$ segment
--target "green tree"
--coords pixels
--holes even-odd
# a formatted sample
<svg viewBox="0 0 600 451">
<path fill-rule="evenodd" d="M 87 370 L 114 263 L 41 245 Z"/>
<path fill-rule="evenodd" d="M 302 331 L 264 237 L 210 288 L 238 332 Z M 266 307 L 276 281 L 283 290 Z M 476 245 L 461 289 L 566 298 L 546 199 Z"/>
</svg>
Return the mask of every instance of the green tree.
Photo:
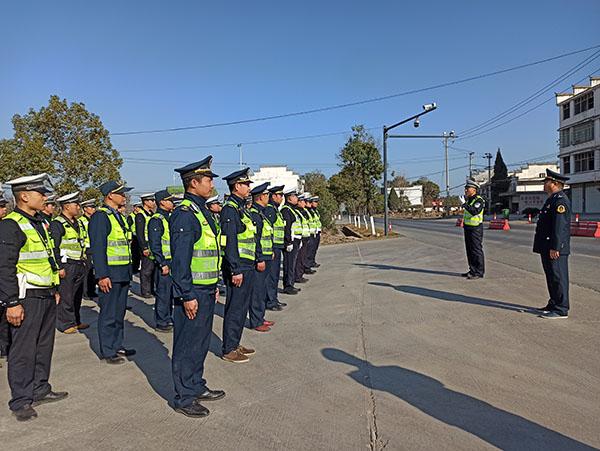
<svg viewBox="0 0 600 451">
<path fill-rule="evenodd" d="M 507 197 L 500 197 L 500 194 L 506 192 L 510 185 L 510 180 L 508 176 L 508 170 L 501 153 L 500 148 L 498 148 L 494 165 L 494 174 L 491 179 L 491 205 L 494 206 L 499 203 L 506 207 L 507 203 Z"/>
<path fill-rule="evenodd" d="M 412 184 L 413 186 L 418 185 L 423 185 L 423 206 L 431 206 L 432 201 L 439 198 L 440 190 L 439 185 L 433 182 L 428 179 L 423 177 L 419 179 Z"/>
<path fill-rule="evenodd" d="M 395 212 L 400 211 L 401 205 L 400 203 L 400 199 L 396 192 L 397 191 L 393 188 L 392 188 L 388 196 L 388 207 L 390 211 Z"/>
<path fill-rule="evenodd" d="M 399 211 L 403 212 L 408 210 L 412 205 L 410 202 L 410 201 L 407 196 L 403 195 L 402 194 L 399 198 Z"/>
<path fill-rule="evenodd" d="M 339 205 L 344 204 L 348 213 L 355 214 L 359 213 L 359 207 L 364 204 L 365 200 L 364 193 L 361 192 L 360 187 L 356 179 L 352 175 L 348 169 L 342 169 L 339 173 L 330 177 L 328 185 L 330 191 Z"/>
<path fill-rule="evenodd" d="M 391 186 L 400 188 L 401 187 L 407 187 L 411 185 L 411 184 L 408 180 L 404 175 L 396 175 L 392 173 L 393 178 L 391 182 Z"/>
<path fill-rule="evenodd" d="M 357 207 L 364 212 L 371 213 L 376 210 L 375 201 L 377 197 L 378 189 L 376 182 L 381 179 L 383 168 L 381 154 L 376 144 L 374 139 L 365 129 L 363 125 L 357 125 L 352 127 L 352 135 L 341 150 L 338 155 L 344 176 L 356 180 L 355 186 L 358 190 L 353 189 L 352 195 L 356 198 L 358 203 Z M 349 201 L 349 198 L 342 201 Z"/>
<path fill-rule="evenodd" d="M 333 195 L 329 189 L 327 178 L 320 172 L 311 172 L 304 175 L 303 178 L 305 182 L 305 190 L 320 198 L 318 210 L 320 214 L 322 224 L 324 228 L 330 228 L 334 226 L 333 216 L 339 212 L 338 205 Z"/>
<path fill-rule="evenodd" d="M 112 145 L 108 132 L 97 115 L 88 111 L 83 103 L 70 103 L 54 95 L 50 97 L 49 104 L 38 111 L 31 109 L 24 115 L 15 114 L 12 118 L 14 137 L 9 143 L 3 142 L 0 148 L 3 164 L 2 177 L 6 179 L 27 174 L 46 172 L 52 176 L 58 195 L 78 190 L 84 191 L 84 198 L 98 197 L 99 193 L 96 187 L 109 180 L 119 180 L 122 161 L 118 152 Z M 7 163 L 4 158 L 5 154 L 9 159 Z"/>
</svg>

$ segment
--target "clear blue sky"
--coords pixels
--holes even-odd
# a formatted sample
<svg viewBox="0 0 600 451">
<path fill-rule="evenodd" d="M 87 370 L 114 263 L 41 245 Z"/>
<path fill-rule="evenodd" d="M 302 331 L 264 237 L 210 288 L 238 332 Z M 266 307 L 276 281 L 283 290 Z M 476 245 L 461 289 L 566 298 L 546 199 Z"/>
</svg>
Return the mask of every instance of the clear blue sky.
<svg viewBox="0 0 600 451">
<path fill-rule="evenodd" d="M 400 2 L 316 1 L 292 2 L 278 1 L 172 2 L 148 1 L 67 1 L 4 2 L 0 8 L 3 23 L 0 32 L 0 137 L 11 137 L 11 115 L 44 105 L 51 94 L 87 104 L 88 109 L 98 114 L 111 132 L 184 126 L 229 121 L 315 108 L 410 90 L 537 60 L 600 43 L 598 2 L 564 1 L 461 1 Z M 238 152 L 235 146 L 172 151 L 126 152 L 133 149 L 211 145 L 343 131 L 358 123 L 379 128 L 373 132 L 381 139 L 380 127 L 402 119 L 420 110 L 422 104 L 435 100 L 440 108 L 424 118 L 418 131 L 409 125 L 397 132 L 437 133 L 464 130 L 502 111 L 541 88 L 592 53 L 588 52 L 515 72 L 465 84 L 329 112 L 244 125 L 169 133 L 112 137 L 124 157 L 162 160 L 152 164 L 126 160 L 121 174 L 138 191 L 152 191 L 173 182 L 172 168 L 213 153 L 216 173 L 225 175 L 238 167 Z M 508 163 L 557 152 L 558 114 L 552 101 L 534 111 L 502 127 L 472 139 L 456 142 L 454 146 L 477 151 L 477 164 L 484 164 L 482 154 L 500 147 Z M 285 164 L 300 173 L 318 169 L 328 175 L 337 171 L 335 155 L 347 137 L 339 135 L 316 139 L 244 146 L 244 160 L 255 170 L 261 164 Z M 443 170 L 441 141 L 391 141 L 389 168 L 410 177 Z M 600 67 L 600 58 L 521 111 L 528 109 Z M 451 168 L 468 164 L 464 152 L 451 150 Z M 465 169 L 451 172 L 451 186 L 465 179 Z M 441 183 L 441 173 L 430 178 Z"/>
</svg>

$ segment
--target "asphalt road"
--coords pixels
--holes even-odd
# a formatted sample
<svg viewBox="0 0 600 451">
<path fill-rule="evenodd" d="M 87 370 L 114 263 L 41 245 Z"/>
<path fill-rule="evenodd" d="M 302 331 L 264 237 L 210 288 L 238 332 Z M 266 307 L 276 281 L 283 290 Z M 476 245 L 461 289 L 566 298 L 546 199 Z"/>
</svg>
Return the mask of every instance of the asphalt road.
<svg viewBox="0 0 600 451">
<path fill-rule="evenodd" d="M 38 407 L 39 419 L 23 424 L 17 423 L 5 407 L 9 397 L 4 368 L 0 369 L 0 431 L 3 449 L 77 449 L 328 450 L 469 450 L 492 449 L 523 450 L 587 450 L 600 447 L 600 313 L 598 292 L 577 283 L 571 286 L 573 306 L 569 319 L 552 321 L 537 318 L 531 308 L 545 303 L 545 283 L 535 256 L 525 250 L 521 251 L 532 259 L 519 259 L 519 267 L 506 263 L 521 256 L 520 247 L 487 239 L 487 278 L 469 282 L 459 276 L 466 264 L 459 230 L 438 232 L 400 225 L 399 230 L 407 236 L 394 239 L 322 247 L 318 257 L 322 266 L 297 296 L 280 297 L 289 304 L 285 311 L 267 315 L 277 323 L 268 335 L 246 330 L 242 344 L 258 349 L 250 364 L 228 364 L 219 358 L 222 319 L 216 315 L 212 345 L 204 368 L 209 387 L 227 391 L 225 399 L 208 405 L 212 415 L 203 420 L 186 419 L 167 405 L 173 394 L 170 366 L 171 335 L 154 333 L 152 304 L 132 295 L 126 318 L 125 343 L 139 352 L 127 364 L 115 368 L 97 360 L 97 306 L 86 301 L 82 317 L 93 325 L 83 334 L 57 336 L 51 381 L 56 390 L 69 390 L 68 400 Z M 582 264 L 575 255 L 573 268 Z"/>
</svg>

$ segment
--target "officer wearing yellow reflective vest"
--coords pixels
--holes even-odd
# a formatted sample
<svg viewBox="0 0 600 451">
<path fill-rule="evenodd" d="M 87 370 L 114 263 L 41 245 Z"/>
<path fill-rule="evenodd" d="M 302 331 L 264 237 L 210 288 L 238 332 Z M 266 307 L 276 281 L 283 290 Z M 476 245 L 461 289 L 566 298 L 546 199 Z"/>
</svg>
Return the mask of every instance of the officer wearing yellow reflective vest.
<svg viewBox="0 0 600 451">
<path fill-rule="evenodd" d="M 304 274 L 309 274 L 313 272 L 307 266 L 307 253 L 309 245 L 309 241 L 311 236 L 310 217 L 306 209 L 306 193 L 304 193 L 299 196 L 296 211 L 301 223 L 302 229 L 301 243 L 298 254 L 295 267 L 295 283 L 306 283 L 309 279 L 303 278 Z"/>
<path fill-rule="evenodd" d="M 466 251 L 469 268 L 468 272 L 461 275 L 471 280 L 484 277 L 485 267 L 484 263 L 483 240 L 483 213 L 485 209 L 485 201 L 477 192 L 479 186 L 474 180 L 467 180 L 465 187 L 465 197 L 460 199 L 463 200 L 462 208 L 464 209 L 463 223 Z"/>
<path fill-rule="evenodd" d="M 93 263 L 91 256 L 89 233 L 89 220 L 96 210 L 96 199 L 91 199 L 79 203 L 84 213 L 79 217 L 79 222 L 85 231 L 85 238 L 86 248 L 85 252 L 86 256 L 86 274 L 83 285 L 83 299 L 87 299 L 90 300 L 97 297 L 96 286 Z"/>
<path fill-rule="evenodd" d="M 267 266 L 266 271 L 266 287 L 267 301 L 266 306 L 267 310 L 272 310 L 279 311 L 288 304 L 279 301 L 278 296 L 278 287 L 280 274 L 282 253 L 285 247 L 285 221 L 282 214 L 279 209 L 283 201 L 283 193 L 284 185 L 269 187 L 270 196 L 268 204 L 264 211 L 264 215 L 269 222 L 273 229 L 273 254 L 272 259 L 266 262 Z"/>
<path fill-rule="evenodd" d="M 83 284 L 87 273 L 85 252 L 86 246 L 87 234 L 85 229 L 78 220 L 80 213 L 80 192 L 76 192 L 58 197 L 56 201 L 62 211 L 50 224 L 49 231 L 54 243 L 54 255 L 59 267 L 60 283 L 59 290 L 61 301 L 57 309 L 57 317 L 56 326 L 59 331 L 68 334 L 75 333 L 79 330 L 86 329 L 89 325 L 81 322 L 80 311 L 83 293 Z"/>
<path fill-rule="evenodd" d="M 221 227 L 221 242 L 224 251 L 223 266 L 223 278 L 227 288 L 227 298 L 224 311 L 223 326 L 223 359 L 230 362 L 240 363 L 249 361 L 248 355 L 252 355 L 255 351 L 241 345 L 241 339 L 251 299 L 254 280 L 256 257 L 256 225 L 248 213 L 245 200 L 250 191 L 249 167 L 224 176 L 231 193 L 224 205 L 220 215 Z"/>
<path fill-rule="evenodd" d="M 0 222 L 0 305 L 6 308 L 6 316 L 9 323 L 12 342 L 8 358 L 8 381 L 11 392 L 9 407 L 19 422 L 38 417 L 34 407 L 43 403 L 57 401 L 66 397 L 67 392 L 53 392 L 49 381 L 51 362 L 55 335 L 56 305 L 59 301 L 57 289 L 59 283 L 58 266 L 54 258 L 52 241 L 46 227 L 46 223 L 40 214 L 52 189 L 47 174 L 21 177 L 6 183 L 11 186 L 15 200 L 15 209 Z"/>
<path fill-rule="evenodd" d="M 320 243 L 322 227 L 321 217 L 318 208 L 319 200 L 320 200 L 319 196 L 313 196 L 308 203 L 313 216 L 315 231 L 315 235 L 313 245 L 311 249 L 311 253 L 308 260 L 310 268 L 317 268 L 321 265 L 316 262 L 316 256 Z"/>
<path fill-rule="evenodd" d="M 159 332 L 170 332 L 172 329 L 172 308 L 173 304 L 172 285 L 172 279 L 170 275 L 171 260 L 170 237 L 168 221 L 170 214 L 174 210 L 173 195 L 166 190 L 157 191 L 154 195 L 157 206 L 157 210 L 152 216 L 147 223 L 147 230 L 146 235 L 150 252 L 149 258 L 154 262 L 155 266 L 154 275 L 155 297 L 155 306 L 154 310 L 155 318 L 155 330 Z"/>
<path fill-rule="evenodd" d="M 272 261 L 273 251 L 273 228 L 263 212 L 268 203 L 269 195 L 268 187 L 269 183 L 263 183 L 253 188 L 250 193 L 253 199 L 253 203 L 249 210 L 250 215 L 256 226 L 256 234 L 255 238 L 256 248 L 256 260 L 253 287 L 249 310 L 249 327 L 259 332 L 269 332 L 271 326 L 275 323 L 265 320 L 265 314 L 267 298 L 266 286 L 267 268 L 267 263 Z"/>
<path fill-rule="evenodd" d="M 297 210 L 298 198 L 296 188 L 289 188 L 284 191 L 285 203 L 281 209 L 282 216 L 285 222 L 284 233 L 284 241 L 285 251 L 283 255 L 283 293 L 291 295 L 295 295 L 301 290 L 295 287 L 295 271 L 298 253 L 301 245 L 302 233 L 303 229 L 302 224 L 302 220 Z"/>
<path fill-rule="evenodd" d="M 140 270 L 139 274 L 140 280 L 140 294 L 142 298 L 150 299 L 154 293 L 154 277 L 155 267 L 154 263 L 150 257 L 150 251 L 147 238 L 147 224 L 156 209 L 156 204 L 153 192 L 140 195 L 142 202 L 142 207 L 139 212 L 135 217 L 135 235 L 140 251 Z"/>
<path fill-rule="evenodd" d="M 98 209 L 91 218 L 89 226 L 90 245 L 100 292 L 99 297 L 98 333 L 99 337 L 100 355 L 108 364 L 120 364 L 125 362 L 125 357 L 135 354 L 135 350 L 123 348 L 124 330 L 124 319 L 132 273 L 131 267 L 130 232 L 125 218 L 118 210 L 124 206 L 126 202 L 125 194 L 132 189 L 121 182 L 110 181 L 103 184 L 99 188 L 104 197 L 104 205 Z"/>
<path fill-rule="evenodd" d="M 223 390 L 209 390 L 203 377 L 204 363 L 211 339 L 220 263 L 220 235 L 212 216 L 206 208 L 205 202 L 214 188 L 213 178 L 218 176 L 211 171 L 212 156 L 209 156 L 203 160 L 175 170 L 181 176 L 185 191 L 184 199 L 171 215 L 169 222 L 172 260 L 171 264 L 174 298 L 173 320 L 174 326 L 172 361 L 172 372 L 175 390 L 173 406 L 176 411 L 190 417 L 205 417 L 209 412 L 200 402 L 215 400 L 225 397 Z"/>
</svg>

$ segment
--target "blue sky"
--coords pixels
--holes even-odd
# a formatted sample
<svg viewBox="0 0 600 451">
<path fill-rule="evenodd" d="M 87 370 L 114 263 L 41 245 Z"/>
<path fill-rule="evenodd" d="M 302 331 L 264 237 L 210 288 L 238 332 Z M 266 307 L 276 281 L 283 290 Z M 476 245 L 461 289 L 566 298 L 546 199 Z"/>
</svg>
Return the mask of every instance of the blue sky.
<svg viewBox="0 0 600 451">
<path fill-rule="evenodd" d="M 111 132 L 199 125 L 299 111 L 406 91 L 525 63 L 600 44 L 597 25 L 600 14 L 599 2 L 559 1 L 368 2 L 323 0 L 298 2 L 253 1 L 207 2 L 119 1 L 92 2 L 70 1 L 4 2 L 0 8 L 0 61 L 0 137 L 11 137 L 11 115 L 44 105 L 51 94 L 83 103 L 100 117 Z M 522 100 L 591 55 L 592 51 L 474 82 L 323 113 L 241 125 L 171 133 L 116 136 L 111 140 L 126 160 L 121 175 L 139 191 L 153 191 L 173 182 L 173 168 L 212 153 L 217 173 L 224 175 L 238 168 L 238 150 L 235 146 L 201 147 L 213 145 L 345 131 L 358 122 L 372 128 L 377 140 L 381 139 L 380 127 L 419 112 L 422 104 L 437 101 L 439 109 L 425 117 L 417 131 L 409 123 L 397 133 L 436 133 L 466 130 Z M 500 147 L 508 163 L 556 153 L 558 114 L 552 100 L 519 119 L 480 136 L 455 142 L 454 147 L 476 151 L 476 164 L 484 164 L 482 154 Z M 261 164 L 286 164 L 298 173 L 319 170 L 330 176 L 337 171 L 335 155 L 347 137 L 343 134 L 319 138 L 244 146 L 244 160 L 255 170 Z M 443 170 L 443 146 L 439 140 L 390 141 L 390 169 L 411 177 Z M 522 112 L 600 68 L 599 58 L 517 113 Z M 459 168 L 467 164 L 465 151 L 451 150 L 450 168 Z M 451 171 L 451 186 L 462 183 L 467 169 Z M 184 146 L 194 149 L 130 152 L 134 150 Z M 439 183 L 443 180 L 441 173 L 429 177 Z M 580 14 L 576 24 L 569 21 Z"/>
</svg>

